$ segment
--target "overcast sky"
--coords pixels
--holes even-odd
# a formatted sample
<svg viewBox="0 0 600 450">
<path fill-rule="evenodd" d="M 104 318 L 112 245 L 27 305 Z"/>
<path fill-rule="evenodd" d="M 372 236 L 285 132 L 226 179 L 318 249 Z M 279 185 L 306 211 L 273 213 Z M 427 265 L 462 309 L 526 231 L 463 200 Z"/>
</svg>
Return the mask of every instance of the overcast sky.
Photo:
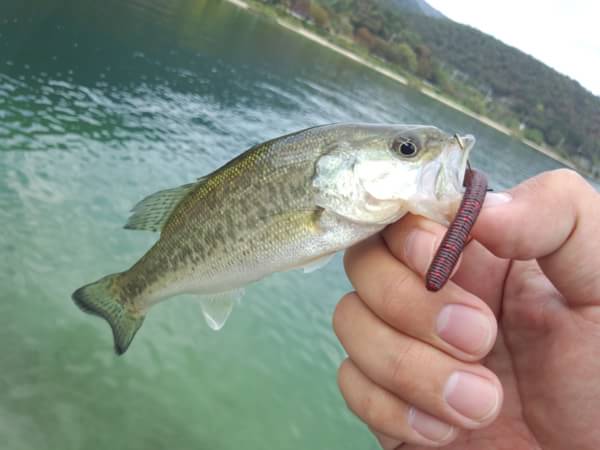
<svg viewBox="0 0 600 450">
<path fill-rule="evenodd" d="M 530 54 L 560 72 L 578 81 L 586 88 L 595 94 L 600 96 L 600 0 L 513 0 L 493 1 L 471 0 L 425 0 L 431 5 L 454 21 L 470 25 Z"/>
</svg>

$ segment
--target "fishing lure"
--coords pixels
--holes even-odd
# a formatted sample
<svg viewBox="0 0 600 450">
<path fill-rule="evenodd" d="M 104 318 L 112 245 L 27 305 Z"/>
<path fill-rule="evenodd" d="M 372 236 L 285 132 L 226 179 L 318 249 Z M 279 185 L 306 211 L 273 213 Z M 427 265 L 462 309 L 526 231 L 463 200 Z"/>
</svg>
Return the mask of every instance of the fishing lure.
<svg viewBox="0 0 600 450">
<path fill-rule="evenodd" d="M 426 275 L 426 286 L 428 290 L 435 292 L 441 289 L 449 279 L 467 242 L 469 234 L 481 210 L 487 191 L 487 179 L 485 175 L 470 168 L 470 165 L 465 173 L 464 184 L 466 189 L 457 213 L 449 227 L 435 255 Z"/>
</svg>

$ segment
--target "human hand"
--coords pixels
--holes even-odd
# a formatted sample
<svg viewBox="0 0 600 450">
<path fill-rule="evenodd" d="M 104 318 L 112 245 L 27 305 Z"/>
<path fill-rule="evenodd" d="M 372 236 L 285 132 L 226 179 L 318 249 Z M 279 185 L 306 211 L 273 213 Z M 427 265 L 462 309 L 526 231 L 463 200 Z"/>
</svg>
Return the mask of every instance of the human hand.
<svg viewBox="0 0 600 450">
<path fill-rule="evenodd" d="M 561 170 L 534 177 L 505 194 L 490 194 L 487 199 L 452 281 L 436 294 L 426 291 L 423 278 L 445 229 L 423 218 L 410 216 L 388 227 L 383 233 L 348 250 L 345 257 L 346 271 L 356 291 L 343 297 L 334 314 L 334 329 L 349 356 L 341 365 L 338 378 L 340 389 L 350 409 L 370 427 L 384 449 L 418 449 L 433 446 L 462 450 L 503 449 L 600 449 L 600 195 L 575 172 Z"/>
</svg>

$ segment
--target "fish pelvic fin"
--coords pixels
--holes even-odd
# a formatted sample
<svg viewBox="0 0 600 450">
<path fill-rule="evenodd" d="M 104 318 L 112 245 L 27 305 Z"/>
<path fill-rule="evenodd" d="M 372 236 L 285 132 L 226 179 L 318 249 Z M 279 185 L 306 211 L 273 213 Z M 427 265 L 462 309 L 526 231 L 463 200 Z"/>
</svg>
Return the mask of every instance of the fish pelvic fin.
<svg viewBox="0 0 600 450">
<path fill-rule="evenodd" d="M 118 277 L 122 274 L 111 274 L 95 282 L 82 287 L 77 290 L 72 294 L 72 298 L 76 305 L 85 312 L 102 317 L 108 322 L 111 327 L 113 334 L 115 352 L 119 355 L 123 354 L 128 348 L 135 335 L 143 323 L 145 316 L 142 314 L 135 314 L 127 308 L 125 302 L 120 296 L 120 289 L 118 289 Z"/>
<path fill-rule="evenodd" d="M 201 306 L 202 312 L 208 326 L 213 330 L 218 331 L 223 327 L 229 316 L 236 302 L 239 302 L 243 296 L 245 291 L 242 287 L 234 290 L 208 295 L 201 295 Z"/>
</svg>

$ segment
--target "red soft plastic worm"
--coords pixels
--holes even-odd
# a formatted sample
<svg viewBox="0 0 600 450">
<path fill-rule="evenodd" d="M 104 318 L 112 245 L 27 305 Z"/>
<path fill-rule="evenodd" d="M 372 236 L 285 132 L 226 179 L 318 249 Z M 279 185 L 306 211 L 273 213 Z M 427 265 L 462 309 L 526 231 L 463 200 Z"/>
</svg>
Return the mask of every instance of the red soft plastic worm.
<svg viewBox="0 0 600 450">
<path fill-rule="evenodd" d="M 456 216 L 450 225 L 435 255 L 426 275 L 426 288 L 431 291 L 439 291 L 449 279 L 456 264 L 466 244 L 470 232 L 478 216 L 483 204 L 487 190 L 487 179 L 485 175 L 469 168 L 466 172 L 464 180 L 465 192 Z"/>
</svg>

